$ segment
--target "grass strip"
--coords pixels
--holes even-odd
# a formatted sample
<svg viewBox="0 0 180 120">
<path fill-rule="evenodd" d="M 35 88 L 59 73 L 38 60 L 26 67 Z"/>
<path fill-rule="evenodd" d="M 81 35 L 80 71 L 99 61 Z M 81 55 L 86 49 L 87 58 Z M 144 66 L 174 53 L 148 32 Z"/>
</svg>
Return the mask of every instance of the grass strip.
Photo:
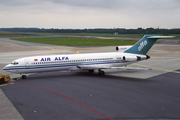
<svg viewBox="0 0 180 120">
<path fill-rule="evenodd" d="M 132 45 L 136 43 L 138 41 L 134 40 L 129 40 L 113 39 L 105 39 L 91 38 L 87 38 L 71 37 L 38 37 L 34 38 L 12 38 L 15 40 L 29 42 L 37 43 L 48 44 L 56 45 L 71 46 L 111 46 L 128 45 Z"/>
</svg>

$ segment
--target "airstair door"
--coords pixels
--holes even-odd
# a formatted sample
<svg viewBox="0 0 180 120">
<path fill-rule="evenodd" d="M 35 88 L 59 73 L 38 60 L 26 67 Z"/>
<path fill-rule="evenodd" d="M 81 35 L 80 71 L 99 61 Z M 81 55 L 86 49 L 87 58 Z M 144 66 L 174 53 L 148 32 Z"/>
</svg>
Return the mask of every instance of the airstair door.
<svg viewBox="0 0 180 120">
<path fill-rule="evenodd" d="M 28 68 L 30 63 L 29 64 L 29 59 L 25 59 L 25 64 L 26 68 Z"/>
</svg>

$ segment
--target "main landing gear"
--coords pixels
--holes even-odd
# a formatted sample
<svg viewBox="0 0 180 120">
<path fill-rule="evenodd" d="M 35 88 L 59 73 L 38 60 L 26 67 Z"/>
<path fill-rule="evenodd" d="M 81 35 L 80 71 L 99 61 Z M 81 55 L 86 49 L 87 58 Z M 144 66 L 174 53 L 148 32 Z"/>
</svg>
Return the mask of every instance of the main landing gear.
<svg viewBox="0 0 180 120">
<path fill-rule="evenodd" d="M 102 76 L 105 75 L 105 72 L 100 69 L 98 69 L 98 74 Z"/>
<path fill-rule="evenodd" d="M 98 74 L 102 76 L 105 75 L 105 72 L 100 69 L 98 69 Z M 89 70 L 89 73 L 94 73 L 94 70 Z"/>
<path fill-rule="evenodd" d="M 89 73 L 94 73 L 94 70 L 89 70 Z"/>
</svg>

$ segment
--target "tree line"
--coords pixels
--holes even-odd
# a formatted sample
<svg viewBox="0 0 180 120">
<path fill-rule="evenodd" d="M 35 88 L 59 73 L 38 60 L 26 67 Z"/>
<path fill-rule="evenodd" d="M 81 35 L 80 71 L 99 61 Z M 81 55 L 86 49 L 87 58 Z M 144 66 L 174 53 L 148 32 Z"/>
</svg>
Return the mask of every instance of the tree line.
<svg viewBox="0 0 180 120">
<path fill-rule="evenodd" d="M 98 33 L 115 34 L 113 33 L 120 34 L 162 34 L 166 35 L 171 34 L 180 34 L 180 28 L 169 29 L 159 28 L 143 28 L 131 29 L 119 28 L 115 29 L 115 28 L 110 29 L 106 28 L 108 29 L 103 28 L 91 29 L 58 29 L 50 28 L 52 29 L 36 28 L 0 28 L 0 31 L 9 32 L 29 32 L 46 33 Z"/>
</svg>

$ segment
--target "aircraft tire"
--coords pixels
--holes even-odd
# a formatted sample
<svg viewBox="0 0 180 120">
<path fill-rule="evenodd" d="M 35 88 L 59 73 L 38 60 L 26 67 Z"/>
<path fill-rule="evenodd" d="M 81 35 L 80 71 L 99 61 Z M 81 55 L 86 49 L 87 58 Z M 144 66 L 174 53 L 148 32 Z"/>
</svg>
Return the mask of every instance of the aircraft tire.
<svg viewBox="0 0 180 120">
<path fill-rule="evenodd" d="M 94 70 L 89 70 L 89 73 L 94 73 Z"/>
<path fill-rule="evenodd" d="M 27 76 L 26 75 L 22 75 L 22 79 L 27 79 Z"/>
</svg>

